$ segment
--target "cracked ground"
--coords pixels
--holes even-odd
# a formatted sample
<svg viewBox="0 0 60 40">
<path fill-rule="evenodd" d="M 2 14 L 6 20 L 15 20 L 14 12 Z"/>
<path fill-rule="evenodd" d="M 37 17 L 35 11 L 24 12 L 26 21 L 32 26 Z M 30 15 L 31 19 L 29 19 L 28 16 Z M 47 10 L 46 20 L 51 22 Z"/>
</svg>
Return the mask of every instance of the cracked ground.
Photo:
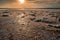
<svg viewBox="0 0 60 40">
<path fill-rule="evenodd" d="M 21 9 L 17 10 L 19 9 L 8 9 L 4 10 L 0 10 L 0 40 L 60 40 L 60 10 L 58 9 L 36 9 L 32 10 L 30 9 L 24 10 L 19 10 Z"/>
</svg>

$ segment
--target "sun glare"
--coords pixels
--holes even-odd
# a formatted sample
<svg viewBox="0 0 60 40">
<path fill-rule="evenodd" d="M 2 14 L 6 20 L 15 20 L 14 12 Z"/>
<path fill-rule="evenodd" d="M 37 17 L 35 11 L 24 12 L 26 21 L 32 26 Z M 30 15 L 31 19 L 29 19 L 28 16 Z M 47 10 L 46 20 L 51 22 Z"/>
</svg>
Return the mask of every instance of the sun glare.
<svg viewBox="0 0 60 40">
<path fill-rule="evenodd" d="M 24 0 L 19 0 L 20 3 L 24 3 L 26 1 Z"/>
</svg>

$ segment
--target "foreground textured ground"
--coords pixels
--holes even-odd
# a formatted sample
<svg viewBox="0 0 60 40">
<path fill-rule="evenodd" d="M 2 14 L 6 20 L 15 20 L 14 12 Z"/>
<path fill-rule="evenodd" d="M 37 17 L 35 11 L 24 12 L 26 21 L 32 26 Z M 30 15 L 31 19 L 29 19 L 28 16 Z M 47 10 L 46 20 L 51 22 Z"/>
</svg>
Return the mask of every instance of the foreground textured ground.
<svg viewBox="0 0 60 40">
<path fill-rule="evenodd" d="M 60 9 L 32 9 L 34 10 L 30 9 L 23 10 L 17 9 L 3 9 L 5 10 L 1 9 L 0 12 L 0 40 L 60 40 Z"/>
</svg>

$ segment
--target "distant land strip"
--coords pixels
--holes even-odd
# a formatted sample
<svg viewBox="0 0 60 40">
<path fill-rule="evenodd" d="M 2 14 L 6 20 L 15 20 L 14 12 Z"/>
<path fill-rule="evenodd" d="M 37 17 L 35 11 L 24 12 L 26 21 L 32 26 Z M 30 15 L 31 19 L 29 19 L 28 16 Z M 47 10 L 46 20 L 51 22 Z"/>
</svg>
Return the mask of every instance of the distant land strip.
<svg viewBox="0 0 60 40">
<path fill-rule="evenodd" d="M 60 8 L 0 8 L 1 9 L 59 9 L 60 11 Z"/>
</svg>

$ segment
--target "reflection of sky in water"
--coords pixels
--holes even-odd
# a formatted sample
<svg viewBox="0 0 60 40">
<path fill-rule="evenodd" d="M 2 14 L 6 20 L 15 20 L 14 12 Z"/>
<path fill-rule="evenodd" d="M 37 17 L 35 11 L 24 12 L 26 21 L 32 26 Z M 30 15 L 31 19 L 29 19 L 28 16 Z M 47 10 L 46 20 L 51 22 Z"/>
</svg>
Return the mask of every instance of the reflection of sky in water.
<svg viewBox="0 0 60 40">
<path fill-rule="evenodd" d="M 0 1 L 0 8 L 60 8 L 60 0 L 25 0 L 27 1 L 23 4 L 21 4 L 17 1 L 11 2 L 12 1 L 4 3 Z"/>
<path fill-rule="evenodd" d="M 52 5 L 48 7 L 50 8 L 60 8 L 60 4 L 56 5 Z"/>
</svg>

